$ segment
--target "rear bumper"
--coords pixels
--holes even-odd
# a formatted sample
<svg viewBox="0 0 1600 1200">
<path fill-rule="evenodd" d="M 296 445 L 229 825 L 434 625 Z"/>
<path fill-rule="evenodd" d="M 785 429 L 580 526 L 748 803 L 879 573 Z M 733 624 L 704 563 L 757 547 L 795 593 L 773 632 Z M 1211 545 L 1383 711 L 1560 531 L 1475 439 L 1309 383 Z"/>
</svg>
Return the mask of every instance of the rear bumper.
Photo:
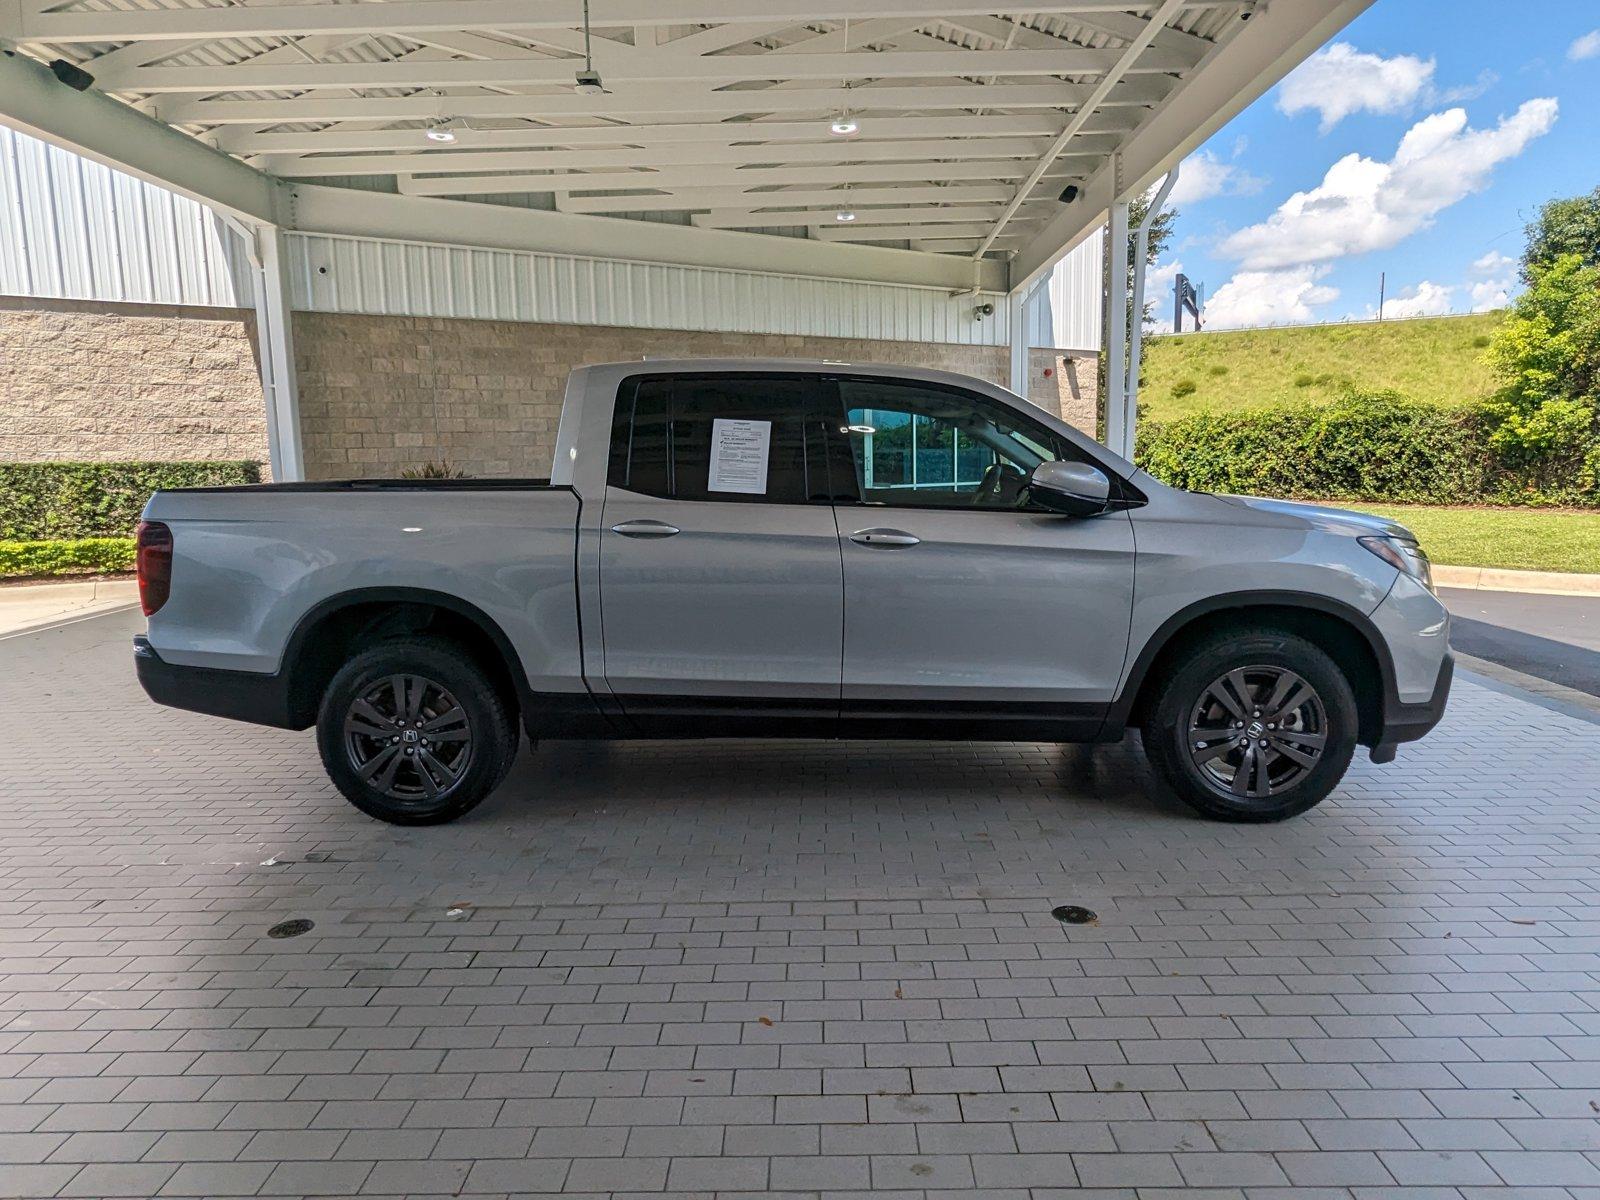
<svg viewBox="0 0 1600 1200">
<path fill-rule="evenodd" d="M 1432 694 L 1427 701 L 1415 704 L 1402 703 L 1392 697 L 1385 706 L 1384 719 L 1379 735 L 1371 749 L 1372 761 L 1382 763 L 1393 759 L 1395 745 L 1421 739 L 1440 722 L 1446 708 L 1453 680 L 1454 657 L 1447 652 L 1442 661 Z"/>
<path fill-rule="evenodd" d="M 137 676 L 147 695 L 158 704 L 252 723 L 290 729 L 304 728 L 306 723 L 292 719 L 287 679 L 280 675 L 175 665 L 162 660 L 144 635 L 134 636 L 134 655 Z"/>
</svg>

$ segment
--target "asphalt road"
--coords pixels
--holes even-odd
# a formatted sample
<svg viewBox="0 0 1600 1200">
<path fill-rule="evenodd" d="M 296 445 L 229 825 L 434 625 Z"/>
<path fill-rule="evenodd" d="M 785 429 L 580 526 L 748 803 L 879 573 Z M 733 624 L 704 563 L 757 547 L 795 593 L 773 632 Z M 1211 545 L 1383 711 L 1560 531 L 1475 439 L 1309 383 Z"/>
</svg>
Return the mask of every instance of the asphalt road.
<svg viewBox="0 0 1600 1200">
<path fill-rule="evenodd" d="M 1583 597 L 1441 588 L 1438 593 L 1454 616 L 1450 643 L 1458 651 L 1596 696 L 1600 696 L 1600 597 Z"/>
</svg>

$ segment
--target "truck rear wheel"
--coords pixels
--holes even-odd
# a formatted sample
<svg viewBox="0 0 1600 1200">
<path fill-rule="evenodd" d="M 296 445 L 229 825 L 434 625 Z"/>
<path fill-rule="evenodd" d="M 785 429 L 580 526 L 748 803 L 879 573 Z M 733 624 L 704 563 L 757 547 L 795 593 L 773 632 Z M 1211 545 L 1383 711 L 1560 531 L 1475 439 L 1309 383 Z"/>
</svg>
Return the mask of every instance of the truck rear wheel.
<svg viewBox="0 0 1600 1200">
<path fill-rule="evenodd" d="M 1186 803 L 1206 817 L 1233 822 L 1274 822 L 1302 813 L 1323 800 L 1341 780 L 1351 761 L 1359 729 L 1358 709 L 1350 683 L 1327 653 L 1303 638 L 1268 628 L 1218 634 L 1196 645 L 1174 664 L 1151 704 L 1144 729 L 1145 752 L 1159 777 Z"/>
<path fill-rule="evenodd" d="M 445 641 L 407 638 L 381 642 L 355 655 L 334 675 L 324 694 L 317 721 L 318 746 L 327 772 L 342 794 L 367 815 L 393 824 L 422 825 L 449 822 L 474 808 L 500 784 L 514 760 L 518 744 L 513 720 L 493 681 L 464 649 Z"/>
</svg>

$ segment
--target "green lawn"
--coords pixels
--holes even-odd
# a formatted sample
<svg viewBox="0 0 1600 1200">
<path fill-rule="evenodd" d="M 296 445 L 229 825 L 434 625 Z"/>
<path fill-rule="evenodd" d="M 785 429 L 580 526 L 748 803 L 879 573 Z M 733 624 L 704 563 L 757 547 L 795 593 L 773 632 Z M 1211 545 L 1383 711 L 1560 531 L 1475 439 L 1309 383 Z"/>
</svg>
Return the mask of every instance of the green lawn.
<svg viewBox="0 0 1600 1200">
<path fill-rule="evenodd" d="M 1203 410 L 1233 410 L 1332 399 L 1348 388 L 1399 391 L 1414 399 L 1449 404 L 1482 399 L 1493 390 L 1493 380 L 1481 360 L 1489 337 L 1504 316 L 1497 312 L 1465 316 L 1311 327 L 1262 329 L 1156 337 L 1145 341 L 1140 400 L 1150 419 L 1169 420 Z"/>
<path fill-rule="evenodd" d="M 1600 512 L 1562 510 L 1376 505 L 1345 505 L 1394 519 L 1411 529 L 1434 562 L 1444 564 L 1548 571 L 1600 573 Z"/>
</svg>

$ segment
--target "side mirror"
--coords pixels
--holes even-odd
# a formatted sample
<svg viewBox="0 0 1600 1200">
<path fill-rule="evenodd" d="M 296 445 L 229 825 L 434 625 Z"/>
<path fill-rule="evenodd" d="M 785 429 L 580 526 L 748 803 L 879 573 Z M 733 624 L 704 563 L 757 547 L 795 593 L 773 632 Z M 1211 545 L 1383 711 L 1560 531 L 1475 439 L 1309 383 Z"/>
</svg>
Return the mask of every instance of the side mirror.
<svg viewBox="0 0 1600 1200">
<path fill-rule="evenodd" d="M 1110 484 L 1108 478 L 1101 470 L 1087 463 L 1048 461 L 1039 464 L 1031 474 L 1028 485 L 1030 498 L 1045 508 L 1070 516 L 1083 517 L 1096 516 L 1106 511 L 1110 496 Z"/>
</svg>

